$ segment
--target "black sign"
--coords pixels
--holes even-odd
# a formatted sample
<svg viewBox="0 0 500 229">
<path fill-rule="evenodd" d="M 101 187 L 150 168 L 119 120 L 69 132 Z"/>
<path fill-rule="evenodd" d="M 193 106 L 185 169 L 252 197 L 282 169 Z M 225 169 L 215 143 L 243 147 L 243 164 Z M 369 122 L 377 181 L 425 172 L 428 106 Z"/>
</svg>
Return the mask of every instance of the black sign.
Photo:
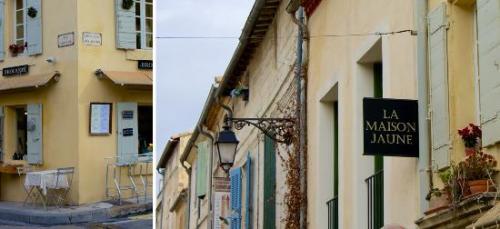
<svg viewBox="0 0 500 229">
<path fill-rule="evenodd" d="M 122 135 L 126 137 L 127 136 L 133 136 L 133 128 L 126 128 L 122 130 Z"/>
<path fill-rule="evenodd" d="M 133 119 L 134 115 L 134 112 L 132 111 L 128 110 L 126 111 L 122 111 L 122 119 Z"/>
<path fill-rule="evenodd" d="M 363 103 L 363 113 L 364 117 L 363 121 L 364 137 L 364 155 L 400 156 L 407 157 L 418 157 L 419 153 L 418 122 L 418 104 L 416 100 L 388 99 L 364 98 Z"/>
<path fill-rule="evenodd" d="M 147 69 L 152 70 L 153 68 L 153 61 L 151 60 L 139 60 L 138 63 L 138 68 L 141 69 Z"/>
<path fill-rule="evenodd" d="M 29 71 L 29 66 L 27 65 L 20 65 L 22 66 L 17 66 L 5 68 L 3 68 L 2 72 L 3 76 L 7 76 L 22 75 L 27 74 Z"/>
</svg>

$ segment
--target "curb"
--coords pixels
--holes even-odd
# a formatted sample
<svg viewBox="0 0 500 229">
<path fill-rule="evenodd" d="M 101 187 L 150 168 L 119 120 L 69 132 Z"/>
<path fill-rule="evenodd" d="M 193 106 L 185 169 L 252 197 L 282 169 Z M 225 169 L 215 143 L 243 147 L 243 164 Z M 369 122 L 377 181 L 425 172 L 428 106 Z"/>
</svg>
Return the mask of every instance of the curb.
<svg viewBox="0 0 500 229">
<path fill-rule="evenodd" d="M 21 209 L 4 208 L 0 207 L 0 220 L 10 221 L 45 226 L 63 225 L 74 224 L 79 224 L 105 221 L 114 218 L 128 216 L 128 215 L 142 213 L 152 211 L 152 203 L 143 203 L 141 204 L 134 204 L 130 205 L 114 206 L 106 208 L 94 209 L 87 210 L 70 213 L 64 212 L 44 212 L 43 210 Z"/>
</svg>

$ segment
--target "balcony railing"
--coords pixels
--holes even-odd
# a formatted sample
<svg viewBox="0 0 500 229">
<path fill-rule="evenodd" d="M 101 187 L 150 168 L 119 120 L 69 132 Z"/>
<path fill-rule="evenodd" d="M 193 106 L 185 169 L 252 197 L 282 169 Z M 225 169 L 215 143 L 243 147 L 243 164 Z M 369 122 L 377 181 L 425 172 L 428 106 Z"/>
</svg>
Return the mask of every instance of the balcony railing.
<svg viewBox="0 0 500 229">
<path fill-rule="evenodd" d="M 328 229 L 336 229 L 340 228 L 338 226 L 338 197 L 334 197 L 334 198 L 330 200 L 327 202 L 328 210 Z"/>
<path fill-rule="evenodd" d="M 384 194 L 383 186 L 383 171 L 381 170 L 366 179 L 365 180 L 368 190 L 368 229 L 377 229 L 383 227 L 383 216 L 384 218 L 383 211 L 384 211 L 383 204 L 383 192 Z"/>
</svg>

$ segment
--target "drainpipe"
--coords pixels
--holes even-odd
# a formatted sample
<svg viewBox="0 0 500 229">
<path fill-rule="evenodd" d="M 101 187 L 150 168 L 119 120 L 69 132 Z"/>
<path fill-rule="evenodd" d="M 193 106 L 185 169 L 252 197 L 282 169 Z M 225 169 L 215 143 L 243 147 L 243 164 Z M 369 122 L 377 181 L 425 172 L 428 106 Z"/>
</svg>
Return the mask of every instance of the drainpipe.
<svg viewBox="0 0 500 229">
<path fill-rule="evenodd" d="M 307 161 L 306 150 L 307 142 L 306 101 L 306 73 L 302 71 L 307 63 L 307 61 L 303 61 L 304 53 L 303 47 L 307 41 L 307 28 L 304 22 L 304 8 L 299 6 L 296 10 L 287 9 L 291 16 L 293 21 L 298 27 L 296 54 L 296 62 L 295 81 L 297 90 L 296 101 L 297 105 L 296 110 L 296 115 L 299 127 L 299 155 L 300 181 L 302 200 L 299 216 L 300 222 L 300 228 L 303 229 L 307 228 Z M 295 9 L 292 5 L 294 1 L 291 1 L 290 6 Z"/>
<path fill-rule="evenodd" d="M 201 124 L 197 126 L 197 127 L 200 133 L 210 139 L 211 145 L 210 143 L 209 164 L 209 174 L 210 172 L 209 187 L 208 193 L 209 201 L 209 223 L 208 225 L 209 229 L 213 228 L 213 203 L 212 190 L 213 170 L 213 156 L 214 134 L 209 131 L 205 130 L 209 128 L 207 128 L 202 124 Z"/>
<path fill-rule="evenodd" d="M 425 199 L 425 197 L 433 185 L 432 182 L 432 160 L 430 156 L 431 149 L 430 148 L 428 106 L 428 76 L 427 78 L 428 68 L 427 20 L 428 0 L 415 0 L 414 11 L 415 21 L 417 28 L 417 77 L 418 99 L 419 136 L 419 153 L 418 172 L 420 179 L 420 213 L 422 214 L 428 207 L 428 203 Z"/>
<path fill-rule="evenodd" d="M 190 229 L 190 225 L 191 201 L 191 182 L 192 172 L 191 168 L 187 168 L 186 165 L 185 166 L 183 162 L 181 162 L 181 166 L 185 169 L 188 174 L 188 185 L 187 200 L 186 217 L 186 221 L 185 225 L 187 229 Z"/>
</svg>

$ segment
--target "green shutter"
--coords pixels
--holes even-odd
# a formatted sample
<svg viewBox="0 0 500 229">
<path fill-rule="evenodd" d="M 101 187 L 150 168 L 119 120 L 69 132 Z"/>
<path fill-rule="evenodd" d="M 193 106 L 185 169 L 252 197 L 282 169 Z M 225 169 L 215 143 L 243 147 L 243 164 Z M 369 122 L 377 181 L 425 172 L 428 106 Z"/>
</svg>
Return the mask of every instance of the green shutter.
<svg viewBox="0 0 500 229">
<path fill-rule="evenodd" d="M 480 83 L 480 102 L 481 124 L 483 132 L 483 137 L 482 142 L 484 146 L 492 145 L 500 141 L 500 104 L 498 100 L 500 97 L 500 73 L 499 69 L 500 61 L 500 0 L 477 0 L 477 28 L 479 77 Z"/>
<path fill-rule="evenodd" d="M 31 164 L 42 164 L 43 160 L 43 155 L 42 120 L 42 104 L 28 104 L 27 109 L 27 141 L 28 163 Z"/>
<path fill-rule="evenodd" d="M 246 203 L 245 210 L 246 208 L 245 214 L 246 212 L 245 228 L 252 228 L 251 220 L 252 208 L 252 173 L 252 165 L 251 161 L 250 152 L 247 156 L 246 167 Z"/>
<path fill-rule="evenodd" d="M 430 12 L 428 16 L 429 23 L 428 27 L 429 51 L 430 103 L 431 121 L 432 156 L 432 165 L 440 169 L 448 166 L 450 161 L 449 148 L 450 141 L 448 89 L 447 51 L 447 28 L 446 3 L 443 3 Z"/>
<path fill-rule="evenodd" d="M 208 141 L 206 141 L 197 144 L 197 148 L 198 154 L 197 152 L 196 173 L 196 196 L 199 198 L 203 198 L 207 193 L 208 183 L 207 181 L 209 174 L 207 166 L 209 158 L 208 157 L 209 145 Z"/>
<path fill-rule="evenodd" d="M 276 225 L 276 188 L 276 161 L 275 142 L 270 138 L 267 135 L 264 140 L 264 217 L 264 225 L 263 229 L 275 229 Z"/>
<path fill-rule="evenodd" d="M 123 9 L 122 4 L 123 0 L 115 0 L 115 7 L 116 41 L 116 48 L 123 49 L 135 49 L 136 47 L 135 13 L 135 2 L 130 9 Z"/>
<path fill-rule="evenodd" d="M 4 60 L 5 56 L 5 46 L 4 37 L 5 31 L 4 33 L 5 27 L 4 23 L 5 17 L 5 0 L 0 0 L 0 61 Z"/>
<path fill-rule="evenodd" d="M 41 0 L 26 0 L 27 9 L 32 7 L 38 11 L 35 17 L 26 16 L 26 41 L 28 44 L 27 51 L 29 55 L 37 55 L 42 53 L 42 7 Z"/>
</svg>

